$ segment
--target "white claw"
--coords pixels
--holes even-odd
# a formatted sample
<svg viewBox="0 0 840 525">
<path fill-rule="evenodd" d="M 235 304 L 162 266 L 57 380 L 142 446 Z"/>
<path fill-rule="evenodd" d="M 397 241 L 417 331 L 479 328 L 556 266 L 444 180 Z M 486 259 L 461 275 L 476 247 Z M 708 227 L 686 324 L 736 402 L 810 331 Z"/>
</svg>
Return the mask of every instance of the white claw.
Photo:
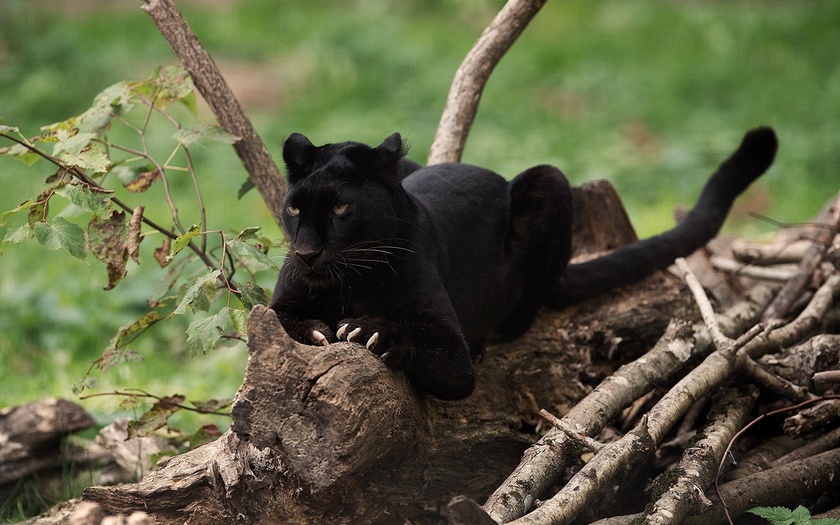
<svg viewBox="0 0 840 525">
<path fill-rule="evenodd" d="M 369 339 L 365 345 L 367 349 L 369 349 L 378 342 L 379 334 L 378 332 L 375 332 Z"/>
<path fill-rule="evenodd" d="M 380 356 L 379 357 L 380 360 L 384 362 L 389 355 L 389 352 L 385 352 Z"/>
<path fill-rule="evenodd" d="M 336 333 L 336 337 L 340 339 L 343 338 L 344 335 L 349 325 L 345 324 L 340 327 L 339 328 Z"/>
<path fill-rule="evenodd" d="M 327 338 L 320 332 L 316 330 L 313 330 L 311 335 L 315 340 L 315 341 L 324 346 L 329 346 L 329 342 Z"/>
<path fill-rule="evenodd" d="M 361 331 L 361 327 L 358 327 L 352 331 L 347 335 L 346 339 L 348 342 L 352 341 L 354 337 L 358 335 Z"/>
</svg>

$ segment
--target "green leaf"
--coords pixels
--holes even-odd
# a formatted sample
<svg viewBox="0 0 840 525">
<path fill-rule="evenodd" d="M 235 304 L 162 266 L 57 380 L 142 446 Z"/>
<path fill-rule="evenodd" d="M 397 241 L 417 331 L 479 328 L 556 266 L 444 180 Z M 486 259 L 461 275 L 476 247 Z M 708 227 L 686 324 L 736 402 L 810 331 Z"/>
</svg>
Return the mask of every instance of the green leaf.
<svg viewBox="0 0 840 525">
<path fill-rule="evenodd" d="M 180 129 L 173 134 L 173 138 L 185 146 L 189 146 L 203 139 L 206 139 L 227 144 L 233 144 L 241 138 L 230 134 L 218 125 L 204 122 L 200 122 L 190 128 L 184 128 Z"/>
<path fill-rule="evenodd" d="M 221 310 L 217 315 L 217 327 L 225 334 L 234 334 L 241 337 L 245 337 L 247 333 L 247 322 L 249 311 L 242 309 L 237 309 L 226 307 Z"/>
<path fill-rule="evenodd" d="M 799 505 L 798 507 L 794 509 L 791 513 L 791 518 L 793 519 L 793 523 L 797 525 L 807 525 L 810 521 L 811 515 L 809 510 L 803 506 Z"/>
<path fill-rule="evenodd" d="M 66 129 L 58 126 L 54 131 L 49 130 L 55 140 L 52 155 L 65 164 L 91 170 L 96 173 L 104 173 L 111 163 L 106 150 L 99 144 L 92 142 L 97 134 L 89 132 L 80 132 L 75 128 Z"/>
<path fill-rule="evenodd" d="M 78 117 L 72 117 L 66 120 L 54 123 L 40 128 L 42 133 L 37 140 L 44 143 L 52 143 L 59 142 L 62 138 L 66 138 L 78 132 Z"/>
<path fill-rule="evenodd" d="M 256 187 L 254 183 L 250 178 L 247 178 L 240 187 L 237 194 L 237 198 L 241 200 L 243 196 Z"/>
<path fill-rule="evenodd" d="M 162 398 L 155 403 L 150 410 L 145 413 L 136 421 L 129 422 L 128 429 L 128 438 L 145 437 L 150 435 L 167 424 L 168 418 L 182 407 L 186 397 L 180 395 L 176 395 Z"/>
<path fill-rule="evenodd" d="M 0 227 L 5 226 L 12 216 L 21 211 L 27 210 L 33 206 L 34 203 L 31 199 L 24 202 L 17 207 L 11 210 L 6 211 L 0 214 Z"/>
<path fill-rule="evenodd" d="M 240 299 L 248 312 L 257 304 L 267 305 L 269 301 L 269 296 L 264 288 L 253 284 L 248 281 L 241 290 L 241 294 Z"/>
<path fill-rule="evenodd" d="M 59 160 L 68 165 L 73 166 L 92 171 L 94 173 L 103 173 L 107 171 L 110 165 L 110 160 L 106 151 L 100 144 L 90 143 L 77 153 L 73 153 L 69 151 L 65 151 L 58 156 Z"/>
<path fill-rule="evenodd" d="M 241 231 L 237 237 L 238 240 L 243 241 L 251 240 L 257 238 L 257 232 L 261 231 L 261 227 L 249 227 Z"/>
<path fill-rule="evenodd" d="M 216 425 L 208 424 L 210 425 L 205 425 L 200 428 L 193 434 L 188 437 L 185 444 L 190 450 L 220 438 L 221 433 Z"/>
<path fill-rule="evenodd" d="M 187 232 L 176 238 L 172 246 L 172 249 L 170 253 L 166 258 L 170 260 L 188 245 L 194 237 L 200 234 L 200 229 L 198 225 L 192 225 Z"/>
<path fill-rule="evenodd" d="M 0 253 L 2 253 L 3 246 L 7 243 L 17 244 L 33 237 L 32 227 L 27 224 L 16 229 L 7 231 L 0 245 Z"/>
<path fill-rule="evenodd" d="M 199 352 L 205 354 L 213 348 L 223 334 L 222 330 L 218 325 L 218 315 L 215 315 L 194 321 L 190 324 L 187 330 L 187 341 L 190 354 L 194 357 Z"/>
<path fill-rule="evenodd" d="M 137 320 L 127 325 L 123 326 L 111 340 L 108 348 L 117 348 L 123 346 L 126 338 L 131 335 L 147 328 L 158 322 L 160 319 L 160 314 L 156 311 L 150 311 Z"/>
<path fill-rule="evenodd" d="M 35 223 L 34 228 L 35 237 L 45 248 L 52 250 L 65 249 L 70 252 L 73 256 L 83 260 L 86 258 L 85 245 L 85 238 L 84 231 L 77 225 L 68 221 L 61 217 L 56 217 L 52 223 L 40 222 Z"/>
<path fill-rule="evenodd" d="M 235 256 L 246 259 L 252 259 L 271 268 L 278 270 L 282 264 L 269 257 L 259 249 L 252 245 L 237 239 L 231 239 L 226 242 L 227 247 Z"/>
<path fill-rule="evenodd" d="M 202 412 L 211 413 L 217 412 L 219 410 L 228 407 L 232 404 L 232 399 L 212 399 L 205 401 L 190 401 L 196 409 Z"/>
<path fill-rule="evenodd" d="M 79 155 L 84 149 L 90 145 L 92 139 L 96 138 L 95 133 L 79 133 L 75 128 L 71 129 L 57 128 L 54 133 L 56 141 L 53 148 L 52 155 L 57 157 L 64 153 L 68 153 L 72 155 Z"/>
<path fill-rule="evenodd" d="M 75 395 L 79 395 L 85 390 L 94 389 L 99 386 L 99 380 L 93 377 L 89 376 L 85 376 L 83 379 L 76 383 L 72 387 L 72 391 Z"/>
<path fill-rule="evenodd" d="M 141 361 L 143 358 L 142 354 L 128 348 L 107 348 L 98 361 L 98 366 L 100 370 L 105 371 L 113 367 L 124 363 Z"/>
<path fill-rule="evenodd" d="M 94 257 L 107 264 L 108 282 L 104 289 L 109 290 L 115 287 L 127 274 L 126 265 L 128 254 L 127 244 L 128 238 L 128 229 L 124 212 L 115 210 L 105 219 L 96 214 L 90 221 L 86 235 L 88 246 Z"/>
<path fill-rule="evenodd" d="M 210 306 L 216 295 L 216 281 L 221 274 L 220 270 L 215 270 L 196 281 L 186 292 L 180 303 L 173 313 L 179 315 L 184 314 L 188 305 L 195 311 L 208 311 Z"/>
<path fill-rule="evenodd" d="M 793 524 L 792 512 L 788 509 L 784 507 L 776 506 L 778 507 L 756 507 L 747 511 L 751 513 L 768 520 L 774 525 L 789 525 Z"/>
<path fill-rule="evenodd" d="M 160 69 L 154 82 L 155 86 L 159 89 L 155 103 L 164 108 L 170 103 L 177 101 L 182 103 L 189 109 L 194 112 L 195 106 L 195 101 L 193 93 L 193 85 L 192 80 L 186 70 L 181 66 L 168 66 Z"/>
<path fill-rule="evenodd" d="M 55 193 L 67 199 L 80 209 L 104 217 L 110 213 L 112 208 L 112 191 L 100 189 L 87 184 L 75 182 L 77 183 L 61 183 L 55 187 Z"/>
<path fill-rule="evenodd" d="M 47 189 L 37 196 L 29 210 L 28 217 L 28 224 L 33 225 L 46 219 L 48 211 L 49 200 L 52 195 L 52 189 Z"/>
<path fill-rule="evenodd" d="M 92 106 L 79 117 L 78 124 L 80 131 L 98 133 L 107 128 L 114 114 L 124 114 L 132 108 L 134 102 L 131 84 L 125 81 L 120 81 L 106 88 L 95 97 Z"/>
<path fill-rule="evenodd" d="M 238 335 L 244 338 L 247 338 L 247 322 L 250 313 L 248 310 L 240 309 L 229 309 L 232 322 L 235 329 Z"/>
<path fill-rule="evenodd" d="M 42 157 L 25 146 L 21 144 L 15 144 L 7 148 L 0 148 L 0 155 L 7 155 L 20 161 L 29 166 L 33 165 L 37 161 L 41 159 Z"/>
</svg>

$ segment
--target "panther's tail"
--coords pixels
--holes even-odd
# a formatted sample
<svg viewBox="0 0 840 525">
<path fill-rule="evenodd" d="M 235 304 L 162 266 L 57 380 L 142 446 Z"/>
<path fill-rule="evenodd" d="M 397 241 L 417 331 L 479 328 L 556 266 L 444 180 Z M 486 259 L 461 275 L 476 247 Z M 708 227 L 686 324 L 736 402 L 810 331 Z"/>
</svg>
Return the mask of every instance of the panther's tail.
<svg viewBox="0 0 840 525">
<path fill-rule="evenodd" d="M 640 280 L 658 269 L 667 267 L 678 257 L 686 256 L 703 246 L 717 234 L 724 221 L 735 198 L 757 178 L 767 170 L 774 160 L 778 144 L 774 131 L 768 127 L 760 127 L 748 132 L 735 152 L 722 163 L 706 184 L 695 206 L 676 227 L 659 235 L 621 247 L 601 257 L 585 262 L 568 266 L 548 302 L 552 307 L 563 307 L 593 297 L 610 289 Z"/>
</svg>

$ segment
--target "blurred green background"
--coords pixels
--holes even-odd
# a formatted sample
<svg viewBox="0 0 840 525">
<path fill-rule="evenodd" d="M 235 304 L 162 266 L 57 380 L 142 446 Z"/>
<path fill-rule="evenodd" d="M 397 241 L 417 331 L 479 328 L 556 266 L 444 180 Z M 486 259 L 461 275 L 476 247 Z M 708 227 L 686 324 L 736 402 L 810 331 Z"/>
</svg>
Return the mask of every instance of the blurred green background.
<svg viewBox="0 0 840 525">
<path fill-rule="evenodd" d="M 840 2 L 591 0 L 549 1 L 490 78 L 463 159 L 511 176 L 536 163 L 555 163 L 576 183 L 597 178 L 609 178 L 623 197 L 640 236 L 667 229 L 677 204 L 691 205 L 707 175 L 735 148 L 746 129 L 763 124 L 775 126 L 782 145 L 774 168 L 743 197 L 727 228 L 751 237 L 774 231 L 773 225 L 746 215 L 747 209 L 783 222 L 809 221 L 838 189 L 840 161 Z M 504 2 L 485 0 L 300 0 L 192 0 L 177 3 L 219 65 L 278 161 L 281 141 L 294 130 L 304 132 L 316 143 L 356 140 L 376 144 L 395 130 L 413 145 L 409 156 L 422 162 L 431 143 L 454 72 L 472 44 Z M 146 311 L 145 301 L 162 276 L 148 253 L 115 290 L 104 293 L 104 270 L 98 261 L 81 262 L 62 252 L 48 252 L 34 242 L 4 247 L 0 262 L 0 407 L 52 395 L 74 398 L 70 390 L 120 326 Z M 37 135 L 39 127 L 83 112 L 100 90 L 121 79 L 145 79 L 156 65 L 178 63 L 138 1 L 1 0 L 0 5 L 0 117 L 27 135 Z M 140 387 L 160 395 L 182 393 L 192 398 L 232 397 L 241 381 L 246 355 L 243 345 L 222 348 L 191 359 L 186 349 L 183 323 L 174 320 L 159 327 L 135 346 L 145 361 L 115 368 L 103 376 L 99 391 Z M 229 146 L 212 143 L 193 149 L 212 227 L 233 231 L 257 225 L 272 239 L 282 235 L 254 190 L 238 201 L 235 194 L 247 176 Z M 50 169 L 0 158 L 0 212 L 36 195 Z M 103 424 L 118 414 L 116 398 L 98 398 L 84 403 Z M 273 276 L 265 275 L 263 286 L 273 287 Z M 190 185 L 175 186 L 186 195 Z"/>
</svg>

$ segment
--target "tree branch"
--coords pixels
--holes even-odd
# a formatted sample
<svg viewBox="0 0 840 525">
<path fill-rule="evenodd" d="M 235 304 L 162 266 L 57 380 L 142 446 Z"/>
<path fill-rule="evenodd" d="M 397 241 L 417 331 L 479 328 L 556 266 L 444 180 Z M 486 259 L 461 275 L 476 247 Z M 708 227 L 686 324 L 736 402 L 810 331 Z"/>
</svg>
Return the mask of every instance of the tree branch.
<svg viewBox="0 0 840 525">
<path fill-rule="evenodd" d="M 456 162 L 460 161 L 468 134 L 475 117 L 482 92 L 492 71 L 517 38 L 547 0 L 509 0 L 504 7 L 484 31 L 468 54 L 455 74 L 446 103 L 427 161 L 429 165 L 447 162 Z"/>
<path fill-rule="evenodd" d="M 221 126 L 229 133 L 240 138 L 232 145 L 262 198 L 279 224 L 285 192 L 285 183 L 275 163 L 217 66 L 192 29 L 171 0 L 147 0 L 143 7 L 190 74 L 197 89 L 213 111 Z"/>
<path fill-rule="evenodd" d="M 827 249 L 840 229 L 840 192 L 832 200 L 829 208 L 825 211 L 826 221 L 818 220 L 820 229 L 812 246 L 807 251 L 801 261 L 796 275 L 787 281 L 782 289 L 763 315 L 764 322 L 785 317 L 792 306 L 799 297 L 806 285 L 810 280 L 813 273 L 823 259 Z"/>
<path fill-rule="evenodd" d="M 684 451 L 679 467 L 681 474 L 668 490 L 653 506 L 645 522 L 649 525 L 664 525 L 679 524 L 687 515 L 700 513 L 712 504 L 704 495 L 705 490 L 712 484 L 717 473 L 718 466 L 731 439 L 743 427 L 758 396 L 758 390 L 754 388 L 750 390 L 729 388 L 724 390 L 710 414 L 708 426 L 696 434 L 702 438 Z"/>
</svg>

